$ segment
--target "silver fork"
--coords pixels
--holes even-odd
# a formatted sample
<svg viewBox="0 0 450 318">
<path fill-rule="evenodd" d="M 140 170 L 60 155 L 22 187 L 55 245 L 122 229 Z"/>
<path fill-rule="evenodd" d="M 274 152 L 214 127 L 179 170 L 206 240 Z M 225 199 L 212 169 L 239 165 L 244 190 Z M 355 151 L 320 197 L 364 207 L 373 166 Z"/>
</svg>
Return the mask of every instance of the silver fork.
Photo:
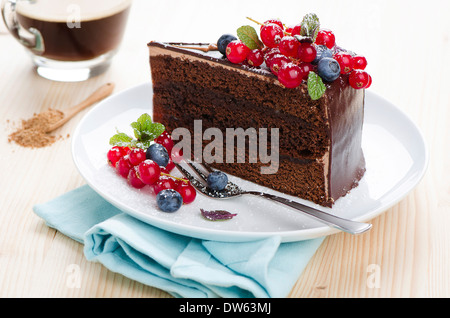
<svg viewBox="0 0 450 318">
<path fill-rule="evenodd" d="M 359 222 L 339 217 L 288 199 L 277 196 L 272 194 L 255 191 L 246 191 L 242 189 L 237 185 L 229 181 L 225 189 L 221 191 L 216 191 L 211 189 L 206 185 L 207 175 L 198 167 L 190 161 L 186 161 L 186 164 L 190 166 L 193 171 L 197 174 L 200 180 L 196 178 L 178 163 L 174 163 L 179 170 L 202 195 L 217 199 L 227 199 L 244 195 L 252 195 L 279 203 L 301 212 L 332 227 L 351 234 L 359 234 L 368 231 L 372 226 L 371 224 Z M 208 174 L 214 170 L 206 164 L 199 164 Z"/>
</svg>

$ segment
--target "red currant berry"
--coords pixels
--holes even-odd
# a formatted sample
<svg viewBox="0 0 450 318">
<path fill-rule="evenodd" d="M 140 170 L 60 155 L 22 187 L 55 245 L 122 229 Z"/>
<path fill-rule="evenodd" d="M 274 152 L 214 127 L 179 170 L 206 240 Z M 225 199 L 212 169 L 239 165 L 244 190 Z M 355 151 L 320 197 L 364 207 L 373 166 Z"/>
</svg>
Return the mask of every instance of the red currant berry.
<svg viewBox="0 0 450 318">
<path fill-rule="evenodd" d="M 270 19 L 266 21 L 265 21 L 261 27 L 260 29 L 262 29 L 264 25 L 266 25 L 270 23 L 276 24 L 277 25 L 282 29 L 284 29 L 284 26 L 282 22 L 278 19 Z"/>
<path fill-rule="evenodd" d="M 269 64 L 270 69 L 274 75 L 278 75 L 279 70 L 283 65 L 291 62 L 289 58 L 281 54 L 277 54 L 271 58 Z"/>
<path fill-rule="evenodd" d="M 268 23 L 270 24 L 263 25 L 261 29 L 260 36 L 263 43 L 268 47 L 273 48 L 277 47 L 281 40 L 284 34 L 283 35 L 283 30 L 279 25 L 272 23 Z"/>
<path fill-rule="evenodd" d="M 370 74 L 368 74 L 369 80 L 368 78 L 368 82 L 367 85 L 363 88 L 367 88 L 366 89 L 370 87 L 372 83 L 372 76 L 371 78 Z"/>
<path fill-rule="evenodd" d="M 131 149 L 131 148 L 124 146 L 126 147 L 121 147 L 122 151 L 124 155 L 128 154 Z"/>
<path fill-rule="evenodd" d="M 160 176 L 160 177 L 153 185 L 153 189 L 155 194 L 157 194 L 161 191 L 167 189 L 175 189 L 176 184 L 172 178 L 167 176 Z"/>
<path fill-rule="evenodd" d="M 170 157 L 169 160 L 166 166 L 165 167 L 161 167 L 161 172 L 163 172 L 169 174 L 175 167 L 175 165 L 172 159 Z"/>
<path fill-rule="evenodd" d="M 119 148 L 121 152 L 123 157 L 124 156 L 126 155 L 130 152 L 130 148 L 126 146 L 122 146 L 120 147 Z"/>
<path fill-rule="evenodd" d="M 353 59 L 351 55 L 347 53 L 343 52 L 339 52 L 334 55 L 334 59 L 339 63 L 341 71 L 341 74 L 345 74 L 351 72 L 353 69 Z"/>
<path fill-rule="evenodd" d="M 146 159 L 138 165 L 138 171 L 137 169 L 138 176 L 141 180 L 143 183 L 151 185 L 153 184 L 159 179 L 161 171 L 160 170 L 160 166 L 155 162 L 149 159 Z"/>
<path fill-rule="evenodd" d="M 299 65 L 304 75 L 303 74 L 303 79 L 306 80 L 307 80 L 309 73 L 309 72 L 314 71 L 314 67 L 313 64 L 305 62 L 301 62 Z"/>
<path fill-rule="evenodd" d="M 333 32 L 329 30 L 320 30 L 318 33 L 315 43 L 318 45 L 324 45 L 328 47 L 330 49 L 334 47 L 335 43 L 335 36 Z"/>
<path fill-rule="evenodd" d="M 278 73 L 278 79 L 282 85 L 288 88 L 294 88 L 300 85 L 303 79 L 304 75 L 303 70 L 298 66 L 292 63 L 285 63 L 280 69 Z"/>
<path fill-rule="evenodd" d="M 113 167 L 115 167 L 118 160 L 122 158 L 125 154 L 123 152 L 122 148 L 117 146 L 114 146 L 109 150 L 107 154 L 108 164 L 112 166 Z"/>
<path fill-rule="evenodd" d="M 280 53 L 288 57 L 289 57 L 297 58 L 300 44 L 300 42 L 292 36 L 284 36 L 281 40 L 279 44 L 279 49 Z"/>
<path fill-rule="evenodd" d="M 194 187 L 191 184 L 182 182 L 177 186 L 175 190 L 178 192 L 179 192 L 183 199 L 183 203 L 186 204 L 192 203 L 195 200 L 196 196 L 196 191 Z"/>
<path fill-rule="evenodd" d="M 366 87 L 369 83 L 369 77 L 368 73 L 362 70 L 354 70 L 350 73 L 349 80 L 350 86 L 356 89 L 361 89 Z"/>
<path fill-rule="evenodd" d="M 127 155 L 125 155 L 117 161 L 116 165 L 116 169 L 117 171 L 122 177 L 127 178 L 130 170 L 133 166 L 130 162 L 129 160 L 129 156 Z"/>
<path fill-rule="evenodd" d="M 293 27 L 291 32 L 290 32 L 292 36 L 296 35 L 300 35 L 301 29 L 301 24 L 299 24 Z"/>
<path fill-rule="evenodd" d="M 279 48 L 270 48 L 267 50 L 263 51 L 264 57 L 264 59 L 268 67 L 270 67 L 271 60 L 275 55 L 280 54 Z"/>
<path fill-rule="evenodd" d="M 136 166 L 146 159 L 146 151 L 140 148 L 132 148 L 128 154 L 130 163 L 134 166 Z"/>
<path fill-rule="evenodd" d="M 239 40 L 236 40 L 229 43 L 226 49 L 226 55 L 229 61 L 235 64 L 237 64 L 241 63 L 246 60 L 247 57 L 250 52 L 250 50 L 243 42 Z"/>
<path fill-rule="evenodd" d="M 256 67 L 260 66 L 264 61 L 264 57 L 262 51 L 258 49 L 254 49 L 256 50 L 253 50 L 248 54 L 247 59 L 249 65 Z"/>
<path fill-rule="evenodd" d="M 188 180 L 184 178 L 176 178 L 178 179 L 174 180 L 175 184 L 175 190 L 179 187 L 184 184 L 190 184 L 189 180 Z"/>
<path fill-rule="evenodd" d="M 174 144 L 173 140 L 171 136 L 168 132 L 164 131 L 160 136 L 155 139 L 155 142 L 162 145 L 166 148 L 167 152 L 170 153 L 174 145 Z"/>
<path fill-rule="evenodd" d="M 129 173 L 127 179 L 128 179 L 128 183 L 133 187 L 137 189 L 143 188 L 146 184 L 142 182 L 142 180 L 138 177 L 138 173 L 137 171 L 138 167 L 136 165 L 129 170 Z"/>
<path fill-rule="evenodd" d="M 316 58 L 317 52 L 315 46 L 312 44 L 307 42 L 303 42 L 299 47 L 298 54 L 299 59 L 304 62 L 310 63 L 311 62 Z"/>
<path fill-rule="evenodd" d="M 363 70 L 365 69 L 367 65 L 367 61 L 365 57 L 364 56 L 356 55 L 357 56 L 353 56 L 353 68 L 355 69 L 359 69 Z"/>
</svg>

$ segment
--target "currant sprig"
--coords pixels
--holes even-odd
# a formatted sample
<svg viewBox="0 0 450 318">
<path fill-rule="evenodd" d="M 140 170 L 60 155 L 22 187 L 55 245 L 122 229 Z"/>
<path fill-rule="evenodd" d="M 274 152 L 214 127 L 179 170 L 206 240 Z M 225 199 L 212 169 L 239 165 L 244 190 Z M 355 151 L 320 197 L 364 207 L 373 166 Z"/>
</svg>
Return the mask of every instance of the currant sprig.
<svg viewBox="0 0 450 318">
<path fill-rule="evenodd" d="M 252 18 L 246 17 L 260 27 L 259 33 L 252 27 L 247 25 L 239 28 L 237 32 L 237 38 L 231 35 L 222 35 L 217 44 L 219 50 L 233 63 L 239 64 L 243 63 L 253 67 L 259 67 L 265 64 L 278 79 L 281 84 L 288 88 L 294 88 L 306 81 L 311 99 L 319 99 L 325 91 L 324 84 L 332 82 L 343 74 L 348 74 L 349 85 L 356 89 L 362 89 L 370 87 L 372 80 L 371 76 L 365 71 L 368 62 L 363 56 L 357 55 L 344 51 L 336 45 L 336 39 L 333 31 L 320 28 L 320 22 L 316 14 L 311 13 L 304 16 L 300 23 L 292 27 L 288 27 L 278 19 L 269 19 L 262 23 Z M 318 76 L 308 76 L 312 73 Z"/>
</svg>

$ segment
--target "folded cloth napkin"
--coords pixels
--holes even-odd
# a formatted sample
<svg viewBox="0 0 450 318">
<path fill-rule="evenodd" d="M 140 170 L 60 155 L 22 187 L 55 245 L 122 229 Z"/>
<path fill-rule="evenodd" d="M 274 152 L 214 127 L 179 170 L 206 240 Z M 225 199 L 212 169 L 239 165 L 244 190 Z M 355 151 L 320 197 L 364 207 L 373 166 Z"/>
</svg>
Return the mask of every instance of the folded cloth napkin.
<svg viewBox="0 0 450 318">
<path fill-rule="evenodd" d="M 165 231 L 140 221 L 124 213 L 106 201 L 86 184 L 46 203 L 35 205 L 34 210 L 36 214 L 46 221 L 47 225 L 84 245 L 84 252 L 87 259 L 100 262 L 110 270 L 147 285 L 161 289 L 176 297 L 200 298 L 205 297 L 225 297 L 230 298 L 253 297 L 262 298 L 287 296 L 308 262 L 322 242 L 323 238 L 297 242 L 281 243 L 281 238 L 276 236 L 257 241 L 232 243 L 203 240 L 184 236 Z"/>
</svg>

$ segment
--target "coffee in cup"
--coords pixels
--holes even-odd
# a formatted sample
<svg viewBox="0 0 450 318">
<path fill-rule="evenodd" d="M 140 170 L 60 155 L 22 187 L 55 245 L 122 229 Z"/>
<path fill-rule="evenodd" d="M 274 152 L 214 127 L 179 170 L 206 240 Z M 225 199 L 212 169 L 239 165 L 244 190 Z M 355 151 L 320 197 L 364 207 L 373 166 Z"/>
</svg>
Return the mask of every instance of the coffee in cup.
<svg viewBox="0 0 450 318">
<path fill-rule="evenodd" d="M 13 35 L 26 47 L 32 58 L 38 74 L 49 79 L 65 81 L 76 81 L 83 80 L 102 73 L 110 64 L 112 58 L 118 50 L 123 37 L 132 0 L 3 0 L 2 11 L 6 24 Z"/>
</svg>

